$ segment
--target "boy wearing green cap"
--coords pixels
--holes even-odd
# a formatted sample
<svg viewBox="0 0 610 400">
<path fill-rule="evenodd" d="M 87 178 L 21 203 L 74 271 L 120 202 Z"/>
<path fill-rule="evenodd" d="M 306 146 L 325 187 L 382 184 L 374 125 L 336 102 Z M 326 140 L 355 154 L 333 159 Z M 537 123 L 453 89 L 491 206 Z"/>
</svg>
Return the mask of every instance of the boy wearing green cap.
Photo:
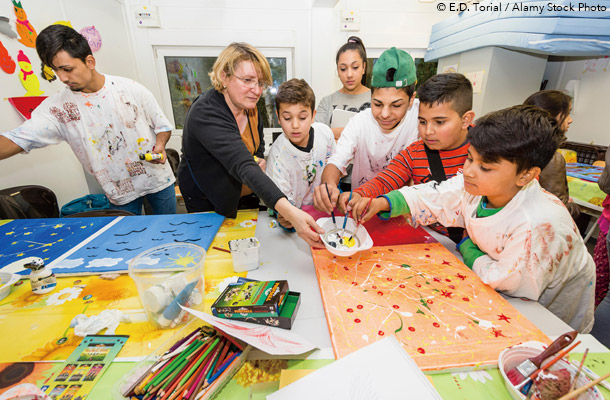
<svg viewBox="0 0 610 400">
<path fill-rule="evenodd" d="M 382 53 L 374 66 L 371 87 L 371 108 L 357 114 L 351 118 L 338 141 L 335 153 L 328 161 L 322 175 L 321 185 L 314 189 L 314 205 L 318 210 L 330 213 L 333 210 L 339 196 L 338 182 L 346 173 L 348 163 L 353 162 L 352 185 L 358 187 L 381 172 L 398 153 L 418 138 L 418 114 L 419 102 L 415 97 L 416 69 L 413 60 L 409 54 L 394 47 Z"/>
</svg>

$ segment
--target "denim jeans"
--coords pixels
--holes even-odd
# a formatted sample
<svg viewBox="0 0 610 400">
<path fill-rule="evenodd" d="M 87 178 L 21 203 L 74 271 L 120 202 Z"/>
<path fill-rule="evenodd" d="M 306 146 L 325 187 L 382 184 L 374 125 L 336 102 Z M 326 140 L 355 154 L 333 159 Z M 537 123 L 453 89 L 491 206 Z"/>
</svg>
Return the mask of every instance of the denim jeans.
<svg viewBox="0 0 610 400">
<path fill-rule="evenodd" d="M 594 325 L 590 333 L 600 342 L 606 347 L 610 347 L 610 289 L 606 296 L 598 306 L 595 311 L 594 318 L 595 318 Z M 606 237 L 606 245 L 610 260 L 610 230 Z"/>
<path fill-rule="evenodd" d="M 173 184 L 158 192 L 149 194 L 134 200 L 133 201 L 123 205 L 112 205 L 112 208 L 124 210 L 128 211 L 136 215 L 142 215 L 143 199 L 145 197 L 153 209 L 153 213 L 157 215 L 162 214 L 176 214 L 176 195 L 174 186 Z"/>
</svg>

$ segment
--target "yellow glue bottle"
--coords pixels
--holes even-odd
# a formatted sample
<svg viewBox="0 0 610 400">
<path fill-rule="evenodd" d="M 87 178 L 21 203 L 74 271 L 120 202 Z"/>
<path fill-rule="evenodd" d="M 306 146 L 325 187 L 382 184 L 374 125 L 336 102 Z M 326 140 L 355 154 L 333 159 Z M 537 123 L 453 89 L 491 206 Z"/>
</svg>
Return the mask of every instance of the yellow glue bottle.
<svg viewBox="0 0 610 400">
<path fill-rule="evenodd" d="M 162 153 L 141 153 L 139 156 L 140 160 L 151 161 L 160 160 L 162 161 L 164 157 Z"/>
</svg>

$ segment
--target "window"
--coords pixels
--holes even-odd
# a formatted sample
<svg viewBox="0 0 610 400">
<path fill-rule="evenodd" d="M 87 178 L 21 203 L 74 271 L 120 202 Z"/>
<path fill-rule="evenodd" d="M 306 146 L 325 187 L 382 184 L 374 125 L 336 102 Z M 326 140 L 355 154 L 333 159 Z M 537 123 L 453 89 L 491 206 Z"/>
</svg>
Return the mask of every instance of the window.
<svg viewBox="0 0 610 400">
<path fill-rule="evenodd" d="M 212 88 L 211 82 L 208 73 L 211 71 L 217 55 L 223 49 L 178 49 L 166 48 L 157 50 L 162 75 L 166 75 L 167 80 L 163 80 L 162 85 L 165 89 L 164 94 L 164 105 L 168 116 L 173 116 L 174 123 L 177 130 L 183 129 L 184 123 L 189 107 L 200 94 Z M 275 111 L 275 95 L 280 84 L 290 78 L 292 74 L 292 52 L 273 49 L 258 49 L 266 55 L 270 65 L 273 82 L 271 86 L 264 91 L 258 105 L 259 114 L 263 122 L 264 127 L 269 128 L 279 127 Z M 171 114 L 167 113 L 171 108 Z"/>
</svg>

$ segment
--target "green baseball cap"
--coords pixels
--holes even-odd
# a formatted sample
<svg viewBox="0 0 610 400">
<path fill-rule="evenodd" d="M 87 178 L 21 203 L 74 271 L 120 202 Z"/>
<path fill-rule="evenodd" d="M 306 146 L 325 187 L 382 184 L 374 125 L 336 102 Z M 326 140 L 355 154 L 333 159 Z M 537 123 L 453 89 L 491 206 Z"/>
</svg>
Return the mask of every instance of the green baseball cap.
<svg viewBox="0 0 610 400">
<path fill-rule="evenodd" d="M 382 53 L 375 63 L 373 67 L 371 86 L 379 88 L 387 87 L 402 88 L 413 84 L 417 82 L 416 69 L 413 59 L 407 52 L 392 47 Z M 387 71 L 391 69 L 395 69 L 393 80 L 386 80 Z"/>
</svg>

